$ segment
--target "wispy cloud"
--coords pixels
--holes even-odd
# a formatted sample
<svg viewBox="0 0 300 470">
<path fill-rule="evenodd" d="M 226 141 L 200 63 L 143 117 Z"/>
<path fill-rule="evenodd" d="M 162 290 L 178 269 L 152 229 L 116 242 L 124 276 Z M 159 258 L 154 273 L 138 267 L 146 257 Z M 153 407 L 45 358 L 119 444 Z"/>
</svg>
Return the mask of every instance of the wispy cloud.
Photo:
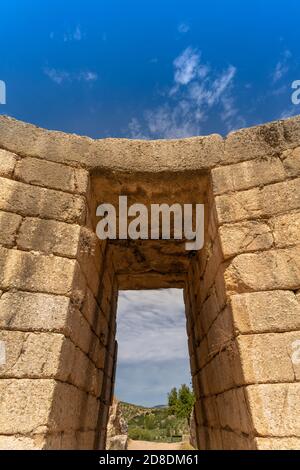
<svg viewBox="0 0 300 470">
<path fill-rule="evenodd" d="M 281 56 L 280 60 L 278 61 L 272 74 L 272 79 L 273 83 L 275 83 L 279 81 L 288 73 L 289 69 L 289 60 L 291 59 L 292 55 L 290 51 L 289 50 L 285 50 Z"/>
<path fill-rule="evenodd" d="M 72 82 L 76 81 L 81 82 L 92 82 L 97 81 L 98 77 L 97 73 L 90 71 L 69 72 L 64 70 L 61 70 L 53 68 L 45 67 L 43 70 L 45 75 L 49 77 L 53 82 L 59 85 L 63 84 L 65 82 Z"/>
<path fill-rule="evenodd" d="M 286 119 L 295 116 L 299 114 L 299 110 L 298 109 L 296 106 L 293 105 L 288 108 L 282 111 L 278 118 L 281 119 Z"/>
<path fill-rule="evenodd" d="M 157 363 L 170 360 L 183 359 L 187 359 L 188 356 L 184 306 L 183 301 L 182 291 L 177 289 L 171 289 L 167 290 L 143 291 L 136 292 L 130 291 L 120 293 L 118 308 L 118 328 L 117 335 L 119 344 L 118 359 L 120 363 L 132 364 L 147 361 Z"/>
<path fill-rule="evenodd" d="M 58 33 L 54 31 L 51 31 L 49 35 L 50 39 L 52 40 L 56 38 L 63 41 L 64 42 L 81 41 L 83 39 L 84 35 L 80 26 L 81 25 L 77 25 L 74 29 L 69 29 L 66 31 L 62 33 Z"/>
<path fill-rule="evenodd" d="M 190 28 L 189 24 L 185 23 L 187 22 L 183 22 L 178 25 L 177 29 L 179 33 L 184 34 L 188 32 L 189 32 Z"/>
<path fill-rule="evenodd" d="M 142 119 L 133 118 L 129 125 L 128 131 L 131 137 L 136 138 L 178 138 L 201 134 L 201 125 L 210 115 L 212 111 L 217 115 L 224 125 L 229 130 L 245 125 L 245 121 L 240 115 L 234 99 L 233 90 L 234 79 L 237 71 L 235 67 L 231 65 L 221 72 L 216 71 L 208 63 L 203 63 L 201 53 L 198 49 L 187 47 L 173 62 L 174 73 L 173 78 L 173 84 L 169 87 L 164 103 L 156 108 L 146 110 Z"/>
</svg>

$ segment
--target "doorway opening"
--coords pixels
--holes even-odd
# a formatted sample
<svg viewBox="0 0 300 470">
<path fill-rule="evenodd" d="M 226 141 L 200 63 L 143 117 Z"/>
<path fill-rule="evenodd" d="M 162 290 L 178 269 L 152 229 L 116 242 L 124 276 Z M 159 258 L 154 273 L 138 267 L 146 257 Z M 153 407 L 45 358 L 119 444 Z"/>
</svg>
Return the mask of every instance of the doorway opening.
<svg viewBox="0 0 300 470">
<path fill-rule="evenodd" d="M 123 422 L 123 432 L 127 434 L 130 448 L 146 446 L 158 444 L 158 448 L 164 443 L 178 443 L 178 448 L 189 446 L 189 435 L 190 417 L 194 404 L 189 359 L 183 289 L 158 289 L 156 290 L 126 291 L 119 291 L 117 315 L 117 331 L 118 351 L 114 407 L 118 401 L 119 413 L 119 420 L 115 418 L 115 427 L 109 428 L 108 441 L 111 434 L 122 431 L 119 421 Z"/>
</svg>

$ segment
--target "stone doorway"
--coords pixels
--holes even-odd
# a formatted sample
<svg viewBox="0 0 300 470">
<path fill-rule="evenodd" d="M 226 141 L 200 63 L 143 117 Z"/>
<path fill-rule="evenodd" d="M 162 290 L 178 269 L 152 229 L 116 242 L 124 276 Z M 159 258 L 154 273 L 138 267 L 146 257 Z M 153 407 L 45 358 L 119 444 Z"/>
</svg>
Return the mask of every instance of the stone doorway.
<svg viewBox="0 0 300 470">
<path fill-rule="evenodd" d="M 298 223 L 300 204 L 299 168 L 300 120 L 295 118 L 235 132 L 224 139 L 217 135 L 172 141 L 147 142 L 112 139 L 96 140 L 47 131 L 8 118 L 0 117 L 0 290 L 1 362 L 0 448 L 68 449 L 104 448 L 107 417 L 114 382 L 116 309 L 118 289 L 134 289 L 180 287 L 184 290 L 190 358 L 196 402 L 195 411 L 198 447 L 204 449 L 298 448 L 300 444 L 299 367 L 294 355 L 300 331 L 299 312 L 300 268 Z M 197 253 L 187 252 L 178 240 L 100 242 L 95 235 L 97 203 L 115 202 L 119 194 L 125 194 L 134 202 L 205 203 L 205 247 Z"/>
</svg>

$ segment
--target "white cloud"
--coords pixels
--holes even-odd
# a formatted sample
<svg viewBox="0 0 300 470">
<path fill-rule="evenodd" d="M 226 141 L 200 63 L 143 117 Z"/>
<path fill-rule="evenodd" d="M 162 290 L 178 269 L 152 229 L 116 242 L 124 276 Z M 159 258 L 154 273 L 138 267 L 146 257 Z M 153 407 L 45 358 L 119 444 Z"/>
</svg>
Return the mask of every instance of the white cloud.
<svg viewBox="0 0 300 470">
<path fill-rule="evenodd" d="M 54 82 L 58 84 L 60 84 L 64 82 L 65 81 L 70 79 L 70 74 L 67 72 L 66 71 L 58 70 L 54 68 L 50 68 L 46 67 L 45 69 L 44 67 L 44 73 Z"/>
<path fill-rule="evenodd" d="M 83 39 L 84 35 L 80 26 L 81 25 L 77 25 L 74 29 L 70 29 L 66 31 L 63 33 L 59 32 L 51 31 L 49 35 L 50 39 L 53 40 L 56 38 L 59 40 L 63 40 L 65 42 L 80 41 Z"/>
<path fill-rule="evenodd" d="M 83 37 L 83 34 L 79 25 L 77 25 L 75 29 L 64 33 L 63 38 L 64 42 L 75 41 L 81 41 Z"/>
<path fill-rule="evenodd" d="M 177 29 L 179 33 L 184 34 L 188 32 L 189 32 L 190 28 L 190 26 L 186 23 L 184 22 L 179 24 Z"/>
<path fill-rule="evenodd" d="M 43 71 L 45 75 L 49 77 L 55 83 L 60 85 L 65 82 L 72 82 L 76 81 L 83 82 L 90 82 L 97 81 L 98 77 L 97 73 L 90 71 L 81 71 L 73 73 L 64 70 L 60 70 L 53 68 L 45 67 Z"/>
<path fill-rule="evenodd" d="M 186 85 L 197 76 L 198 71 L 202 70 L 202 67 L 200 65 L 200 54 L 195 50 L 190 47 L 183 51 L 183 53 L 176 58 L 173 63 L 175 69 L 174 78 L 174 82 L 179 85 Z"/>
<path fill-rule="evenodd" d="M 227 129 L 231 130 L 245 124 L 235 104 L 233 93 L 233 84 L 237 69 L 231 65 L 221 72 L 215 71 L 207 64 L 201 61 L 201 52 L 188 46 L 173 62 L 174 71 L 173 84 L 169 87 L 166 100 L 163 104 L 153 109 L 146 110 L 142 120 L 133 117 L 129 125 L 129 135 L 134 138 L 153 138 L 176 138 L 192 136 L 201 134 L 201 124 L 214 112 L 225 125 Z"/>
<path fill-rule="evenodd" d="M 292 106 L 282 111 L 279 116 L 279 119 L 286 119 L 294 116 L 299 114 L 299 110 L 296 106 Z"/>
<path fill-rule="evenodd" d="M 284 75 L 288 74 L 289 68 L 289 59 L 290 59 L 292 55 L 290 51 L 289 50 L 285 50 L 281 58 L 277 63 L 273 72 L 272 77 L 273 83 L 275 83 L 282 79 Z"/>
<path fill-rule="evenodd" d="M 146 361 L 150 361 L 153 363 L 179 359 L 186 359 L 188 356 L 186 326 L 182 290 L 176 289 L 148 291 L 133 291 L 121 292 L 119 296 L 117 326 L 117 336 L 119 345 L 118 352 L 118 360 L 121 364 L 125 363 L 129 364 Z"/>
<path fill-rule="evenodd" d="M 77 74 L 77 79 L 80 80 L 88 82 L 96 81 L 98 78 L 98 77 L 97 73 L 90 71 L 84 71 Z"/>
</svg>

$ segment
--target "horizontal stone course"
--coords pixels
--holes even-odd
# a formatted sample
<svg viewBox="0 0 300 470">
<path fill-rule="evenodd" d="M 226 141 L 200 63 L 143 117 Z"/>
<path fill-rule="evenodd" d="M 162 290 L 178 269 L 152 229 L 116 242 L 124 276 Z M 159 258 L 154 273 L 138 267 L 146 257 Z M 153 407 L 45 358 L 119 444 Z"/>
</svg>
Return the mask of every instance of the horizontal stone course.
<svg viewBox="0 0 300 470">
<path fill-rule="evenodd" d="M 97 369 L 87 356 L 68 339 L 64 335 L 55 333 L 44 333 L 5 331 L 0 331 L 0 340 L 4 342 L 6 350 L 6 363 L 0 367 L 0 376 L 6 378 L 54 378 L 64 382 L 68 382 L 98 397 L 101 390 L 103 372 Z"/>
<path fill-rule="evenodd" d="M 243 253 L 267 250 L 273 247 L 279 248 L 283 248 L 300 244 L 300 212 L 291 212 L 286 214 L 275 216 L 267 220 L 251 220 L 235 223 L 222 225 L 219 230 L 220 241 L 224 258 L 228 259 L 238 254 Z"/>
<path fill-rule="evenodd" d="M 0 177 L 0 210 L 16 213 L 25 216 L 38 217 L 52 219 L 65 222 L 83 224 L 85 219 L 85 215 L 86 211 L 84 197 L 70 194 L 59 191 L 34 186 Z"/>
<path fill-rule="evenodd" d="M 17 236 L 17 232 L 21 224 L 22 217 L 16 214 L 0 211 L 0 244 L 7 247 L 11 247 L 15 245 L 16 240 Z"/>
<path fill-rule="evenodd" d="M 229 293 L 240 293 L 252 291 L 281 290 L 280 289 L 296 290 L 300 288 L 300 251 L 298 247 L 279 250 L 272 250 L 256 253 L 243 254 L 236 256 L 225 271 L 225 282 Z"/>
<path fill-rule="evenodd" d="M 267 292 L 256 292 L 233 295 L 230 299 L 234 324 L 237 331 L 244 334 L 270 332 L 281 332 L 295 330 L 300 330 L 300 304 L 297 300 L 293 291 L 281 291 L 274 290 Z"/>
<path fill-rule="evenodd" d="M 262 188 L 256 188 L 236 193 L 218 196 L 216 198 L 216 206 L 219 224 L 242 221 L 242 220 L 263 218 L 268 217 L 300 208 L 300 178 L 294 180 L 277 183 L 266 186 Z"/>
<path fill-rule="evenodd" d="M 71 192 L 85 194 L 88 186 L 88 173 L 82 169 L 76 169 L 68 166 L 39 159 L 27 157 L 28 158 L 22 158 L 17 164 L 15 170 L 15 178 L 20 181 L 33 185 L 60 190 L 66 192 Z"/>
<path fill-rule="evenodd" d="M 282 156 L 283 160 L 283 164 L 287 175 L 291 177 L 299 176 L 300 174 L 300 147 L 297 147 L 297 148 L 285 151 Z"/>
<path fill-rule="evenodd" d="M 216 168 L 212 170 L 212 175 L 213 189 L 215 194 L 218 195 L 229 192 L 244 190 L 254 187 L 281 181 L 285 179 L 286 175 L 283 164 L 280 158 L 272 156 L 274 157 L 266 157 L 255 160 L 251 160 L 228 166 Z"/>
<path fill-rule="evenodd" d="M 53 254 L 58 256 L 62 256 L 76 258 L 78 251 L 78 246 L 81 227 L 78 225 L 64 223 L 53 220 L 49 220 L 36 218 L 25 218 L 20 228 L 17 238 L 17 245 L 20 250 L 25 250 L 41 252 L 48 254 Z"/>
<path fill-rule="evenodd" d="M 95 325 L 91 323 L 92 327 L 97 328 L 97 336 L 91 329 L 90 325 L 78 308 L 74 307 L 71 301 L 68 297 L 38 293 L 18 292 L 5 292 L 0 299 L 0 328 L 13 331 L 34 332 L 47 332 L 60 333 L 67 337 L 84 352 L 89 356 L 96 366 L 100 369 L 104 368 L 105 352 L 104 344 L 106 344 L 108 332 L 108 327 L 103 315 L 100 315 L 97 309 L 94 314 L 98 321 Z"/>
<path fill-rule="evenodd" d="M 43 256 L 17 250 L 10 250 L 0 246 L 0 287 L 3 289 L 16 289 L 49 293 L 71 296 L 72 295 L 84 295 L 85 287 L 85 283 L 76 260 L 51 256 Z"/>
<path fill-rule="evenodd" d="M 0 149 L 0 176 L 2 177 L 11 178 L 13 174 L 16 163 L 18 158 L 15 154 L 3 149 Z"/>
</svg>

